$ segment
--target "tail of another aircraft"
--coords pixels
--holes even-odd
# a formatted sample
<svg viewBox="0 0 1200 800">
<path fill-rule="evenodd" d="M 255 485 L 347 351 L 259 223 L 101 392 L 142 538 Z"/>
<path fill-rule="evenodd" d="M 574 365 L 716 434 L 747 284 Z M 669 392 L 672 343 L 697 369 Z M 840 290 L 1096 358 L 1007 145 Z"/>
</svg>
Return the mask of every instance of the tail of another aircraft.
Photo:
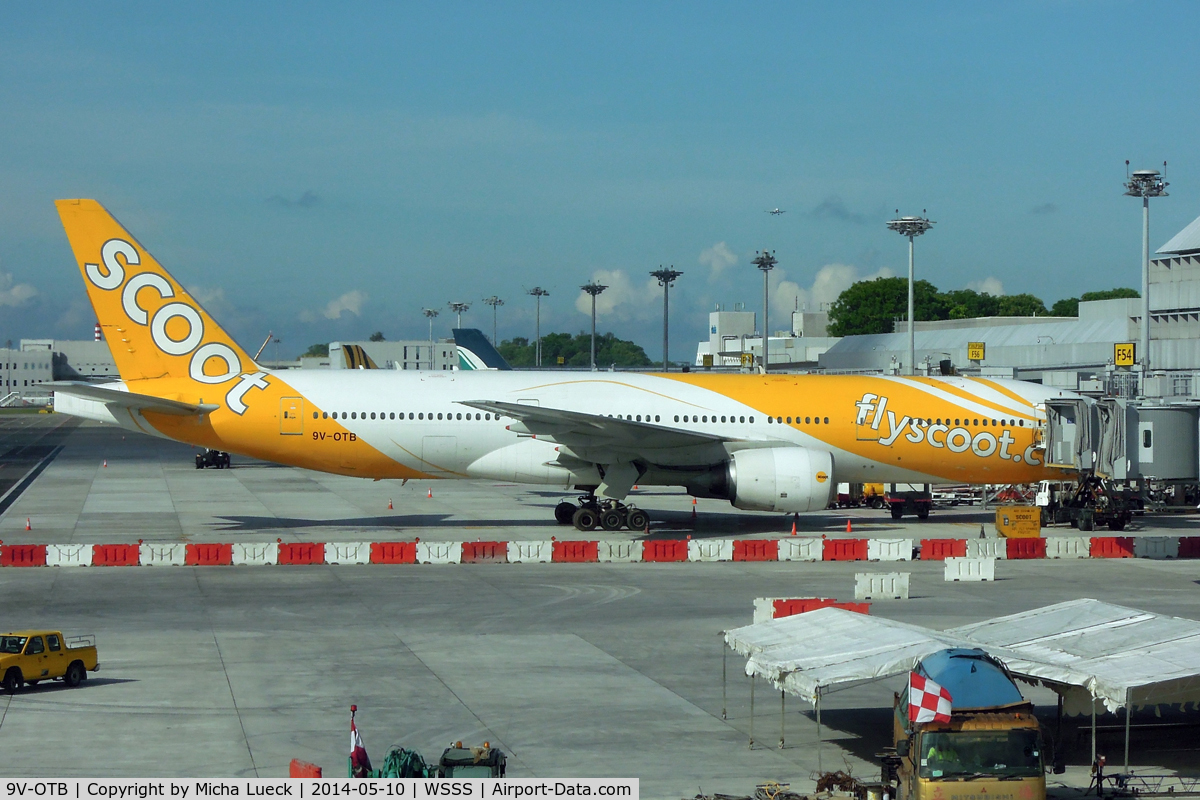
<svg viewBox="0 0 1200 800">
<path fill-rule="evenodd" d="M 511 366 L 488 340 L 479 329 L 469 329 L 453 328 L 452 332 L 459 359 L 459 370 L 511 370 Z"/>
<path fill-rule="evenodd" d="M 160 264 L 96 200 L 78 199 L 55 201 L 98 320 L 109 346 L 121 378 L 127 381 L 162 378 L 177 378 L 199 390 L 229 382 L 243 373 L 257 371 L 257 365 Z"/>
</svg>

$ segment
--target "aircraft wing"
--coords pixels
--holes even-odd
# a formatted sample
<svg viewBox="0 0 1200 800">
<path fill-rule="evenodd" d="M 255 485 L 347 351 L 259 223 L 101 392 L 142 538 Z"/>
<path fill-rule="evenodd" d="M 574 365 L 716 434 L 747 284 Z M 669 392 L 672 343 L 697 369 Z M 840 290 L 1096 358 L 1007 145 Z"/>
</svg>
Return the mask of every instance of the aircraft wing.
<svg viewBox="0 0 1200 800">
<path fill-rule="evenodd" d="M 693 431 L 683 431 L 649 423 L 532 405 L 483 400 L 461 401 L 464 405 L 515 419 L 516 423 L 509 425 L 510 430 L 556 442 L 570 449 L 577 456 L 589 461 L 632 460 L 640 458 L 661 463 L 712 464 L 728 456 L 723 443 L 734 440 L 720 435 Z"/>
<path fill-rule="evenodd" d="M 58 381 L 44 384 L 53 388 L 56 394 L 64 394 L 104 403 L 105 405 L 178 416 L 200 415 L 219 409 L 218 404 L 195 404 L 134 393 L 101 385 L 70 381 Z"/>
</svg>

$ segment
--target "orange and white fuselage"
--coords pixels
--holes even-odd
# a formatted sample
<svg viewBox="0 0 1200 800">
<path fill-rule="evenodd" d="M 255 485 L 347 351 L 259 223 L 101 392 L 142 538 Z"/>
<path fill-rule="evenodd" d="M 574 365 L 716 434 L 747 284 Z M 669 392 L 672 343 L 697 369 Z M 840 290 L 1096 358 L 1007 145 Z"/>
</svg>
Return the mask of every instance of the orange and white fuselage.
<svg viewBox="0 0 1200 800">
<path fill-rule="evenodd" d="M 415 372 L 387 370 L 269 370 L 258 366 L 115 219 L 94 200 L 65 200 L 57 203 L 90 297 L 121 376 L 122 384 L 99 388 L 60 386 L 55 408 L 179 441 L 314 470 L 371 478 L 484 478 L 564 486 L 600 486 L 620 500 L 630 475 L 639 483 L 682 485 L 710 495 L 722 464 L 741 460 L 739 486 L 768 461 L 784 471 L 813 472 L 795 478 L 827 494 L 837 482 L 1024 483 L 1063 476 L 1060 470 L 1043 466 L 1044 402 L 1076 395 L 1025 382 L 958 377 L 914 378 L 868 375 L 566 373 L 507 371 Z M 821 457 L 781 460 L 778 454 L 803 452 Z M 749 452 L 777 450 L 772 462 Z M 777 508 L 790 511 L 785 493 Z"/>
</svg>

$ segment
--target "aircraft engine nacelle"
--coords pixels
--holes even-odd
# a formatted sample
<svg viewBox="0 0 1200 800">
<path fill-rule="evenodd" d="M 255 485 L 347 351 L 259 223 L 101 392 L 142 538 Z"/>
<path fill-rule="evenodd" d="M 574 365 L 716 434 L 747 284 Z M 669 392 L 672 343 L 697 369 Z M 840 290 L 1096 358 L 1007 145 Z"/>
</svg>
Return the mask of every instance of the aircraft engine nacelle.
<svg viewBox="0 0 1200 800">
<path fill-rule="evenodd" d="M 729 493 L 732 505 L 740 509 L 786 512 L 804 512 L 821 510 L 828 507 L 837 485 L 833 478 L 833 458 L 832 453 L 800 447 L 776 447 L 761 449 L 740 450 L 732 454 L 728 467 Z"/>
</svg>

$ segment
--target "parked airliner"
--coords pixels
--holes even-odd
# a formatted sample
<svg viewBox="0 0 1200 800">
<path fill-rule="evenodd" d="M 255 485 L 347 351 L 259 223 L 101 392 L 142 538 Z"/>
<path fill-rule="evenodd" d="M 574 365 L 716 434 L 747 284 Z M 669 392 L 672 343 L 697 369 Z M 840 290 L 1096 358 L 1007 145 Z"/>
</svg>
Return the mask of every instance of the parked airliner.
<svg viewBox="0 0 1200 800">
<path fill-rule="evenodd" d="M 695 496 L 727 499 L 739 509 L 802 513 L 827 508 L 838 482 L 1021 483 L 1060 478 L 1064 471 L 1044 464 L 1045 401 L 1075 395 L 1032 383 L 982 378 L 861 375 L 739 374 L 518 371 L 272 370 L 258 365 L 98 201 L 82 199 L 56 202 L 92 305 L 121 375 L 119 383 L 56 383 L 56 411 L 116 424 L 133 431 L 312 470 L 376 479 L 478 478 L 575 488 L 582 494 L 578 503 L 562 502 L 555 510 L 557 521 L 584 529 L 644 528 L 646 513 L 624 503 L 633 485 L 681 486 Z"/>
</svg>

